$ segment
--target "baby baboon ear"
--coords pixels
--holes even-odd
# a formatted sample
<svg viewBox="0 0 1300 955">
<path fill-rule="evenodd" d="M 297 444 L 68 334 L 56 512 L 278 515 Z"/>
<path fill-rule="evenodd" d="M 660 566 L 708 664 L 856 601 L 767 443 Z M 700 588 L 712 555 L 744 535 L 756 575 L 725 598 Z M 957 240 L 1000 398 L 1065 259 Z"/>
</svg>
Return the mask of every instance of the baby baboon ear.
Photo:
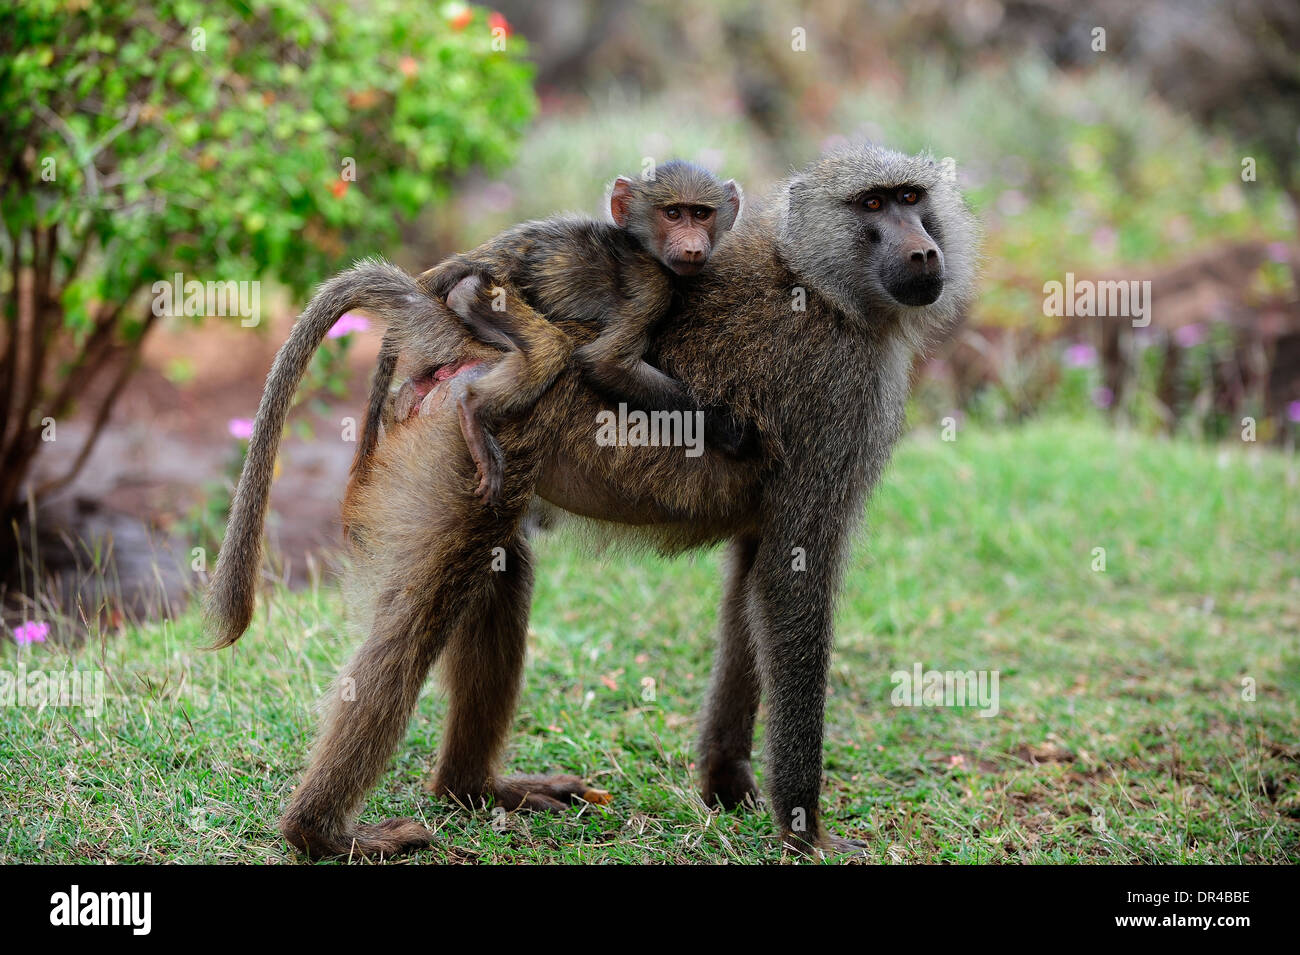
<svg viewBox="0 0 1300 955">
<path fill-rule="evenodd" d="M 743 191 L 734 179 L 728 179 L 722 186 L 724 197 L 723 205 L 718 211 L 718 225 L 720 230 L 725 231 L 730 230 L 738 220 L 743 207 Z"/>
<path fill-rule="evenodd" d="M 632 181 L 628 177 L 620 176 L 613 182 L 609 196 L 609 210 L 615 224 L 619 229 L 626 228 L 631 218 L 634 198 L 634 189 Z"/>
</svg>

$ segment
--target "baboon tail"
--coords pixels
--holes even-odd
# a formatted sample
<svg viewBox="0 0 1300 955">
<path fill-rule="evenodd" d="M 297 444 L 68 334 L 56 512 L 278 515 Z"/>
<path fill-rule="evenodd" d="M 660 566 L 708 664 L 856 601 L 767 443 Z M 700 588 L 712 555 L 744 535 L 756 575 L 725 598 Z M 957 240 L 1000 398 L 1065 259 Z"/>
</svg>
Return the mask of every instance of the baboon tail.
<svg viewBox="0 0 1300 955">
<path fill-rule="evenodd" d="M 386 323 L 417 310 L 427 310 L 432 303 L 409 274 L 383 260 L 364 260 L 322 284 L 280 349 L 269 372 L 220 552 L 204 605 L 205 627 L 214 640 L 213 649 L 232 646 L 251 622 L 262 555 L 262 535 L 276 458 L 285 421 L 295 392 L 317 348 L 338 319 L 350 309 L 361 309 Z"/>
</svg>

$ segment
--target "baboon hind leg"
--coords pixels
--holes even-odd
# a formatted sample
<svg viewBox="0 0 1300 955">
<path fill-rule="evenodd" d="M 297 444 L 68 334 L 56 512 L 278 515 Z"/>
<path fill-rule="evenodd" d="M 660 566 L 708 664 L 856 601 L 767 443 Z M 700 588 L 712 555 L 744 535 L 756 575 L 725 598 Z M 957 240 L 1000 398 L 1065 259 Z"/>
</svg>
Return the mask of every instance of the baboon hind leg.
<svg viewBox="0 0 1300 955">
<path fill-rule="evenodd" d="M 351 660 L 333 688 L 329 711 L 306 773 L 281 821 L 281 833 L 290 844 L 310 857 L 321 858 L 344 855 L 389 856 L 428 845 L 433 835 L 414 819 L 389 819 L 377 824 L 359 824 L 356 819 L 365 795 L 379 780 L 404 733 L 422 685 L 445 640 L 445 631 L 406 595 L 394 590 L 382 596 L 391 609 L 376 616 L 376 629 Z"/>
<path fill-rule="evenodd" d="M 731 543 L 728 574 L 719 625 L 719 638 L 699 743 L 703 798 L 707 804 L 733 809 L 745 804 L 756 805 L 759 793 L 752 768 L 752 752 L 755 721 L 760 699 L 760 678 L 747 605 L 750 598 L 749 577 L 753 567 L 756 541 L 741 537 Z"/>
<path fill-rule="evenodd" d="M 307 771 L 280 823 L 282 834 L 293 846 L 313 857 L 393 854 L 429 844 L 431 833 L 413 819 L 390 819 L 374 825 L 356 823 L 365 794 L 378 782 L 402 737 L 430 668 L 467 619 L 481 614 L 491 591 L 486 559 L 493 543 L 515 534 L 527 497 L 512 511 L 499 515 L 480 507 L 466 491 L 468 461 L 460 454 L 436 456 L 431 467 L 427 448 L 457 444 L 455 415 L 446 414 L 395 430 L 379 449 L 372 470 L 373 480 L 358 489 L 351 511 L 361 576 L 377 581 L 371 634 L 340 676 Z"/>
<path fill-rule="evenodd" d="M 569 336 L 522 300 L 511 286 L 490 287 L 475 275 L 460 280 L 447 295 L 448 306 L 479 338 L 505 346 L 505 356 L 480 374 L 464 376 L 456 381 L 454 390 L 459 408 L 462 432 L 480 477 L 478 493 L 483 503 L 496 505 L 501 501 L 504 479 L 504 460 L 490 425 L 529 411 L 566 368 L 574 346 Z"/>
<path fill-rule="evenodd" d="M 443 657 L 443 678 L 451 698 L 438 765 L 427 788 L 439 795 L 446 795 L 474 809 L 490 796 L 495 805 L 508 809 L 561 810 L 574 801 L 608 802 L 608 794 L 594 789 L 575 775 L 498 776 L 498 760 L 513 719 L 521 683 L 533 579 L 531 552 L 521 530 L 516 529 L 512 541 L 481 567 L 488 580 L 488 595 L 482 606 L 466 616 L 464 625 L 453 635 Z"/>
</svg>

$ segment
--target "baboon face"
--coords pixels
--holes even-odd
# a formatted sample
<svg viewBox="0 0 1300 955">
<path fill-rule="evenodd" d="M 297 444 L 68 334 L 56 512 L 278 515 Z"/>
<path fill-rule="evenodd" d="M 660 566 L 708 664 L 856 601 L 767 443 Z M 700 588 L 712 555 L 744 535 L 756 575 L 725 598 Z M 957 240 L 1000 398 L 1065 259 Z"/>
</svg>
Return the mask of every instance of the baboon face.
<svg viewBox="0 0 1300 955">
<path fill-rule="evenodd" d="M 872 189 L 854 199 L 850 206 L 861 221 L 860 239 L 865 257 L 872 263 L 880 284 L 895 301 L 906 306 L 923 306 L 931 304 L 939 298 L 944 286 L 944 257 L 942 251 L 925 226 L 925 215 L 928 210 L 928 198 L 924 190 L 915 185 L 903 185 L 893 189 Z"/>
<path fill-rule="evenodd" d="M 814 163 L 790 182 L 781 228 L 781 247 L 793 269 L 844 310 L 872 322 L 890 314 L 921 332 L 945 321 L 969 298 L 973 273 L 972 254 L 961 249 L 974 249 L 974 222 L 962 199 L 939 165 L 925 157 L 910 156 L 873 146 L 863 146 L 833 154 Z"/>
<path fill-rule="evenodd" d="M 741 210 L 742 192 L 734 180 L 720 181 L 709 171 L 684 161 L 672 160 L 659 166 L 653 180 L 633 180 L 623 176 L 614 181 L 609 197 L 610 213 L 616 226 L 633 232 L 651 254 L 677 276 L 697 275 L 707 262 L 721 233 L 731 229 Z"/>
</svg>

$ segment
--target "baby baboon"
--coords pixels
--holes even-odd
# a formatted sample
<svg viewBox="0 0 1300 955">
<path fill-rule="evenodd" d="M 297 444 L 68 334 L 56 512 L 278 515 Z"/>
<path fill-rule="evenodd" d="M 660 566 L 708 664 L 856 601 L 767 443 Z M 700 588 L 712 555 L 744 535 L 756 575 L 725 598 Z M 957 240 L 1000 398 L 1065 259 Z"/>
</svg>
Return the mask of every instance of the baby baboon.
<svg viewBox="0 0 1300 955">
<path fill-rule="evenodd" d="M 618 178 L 610 191 L 611 224 L 576 216 L 555 217 L 518 226 L 467 255 L 453 257 L 416 280 L 388 263 L 365 261 L 323 284 L 292 330 L 269 373 L 206 607 L 221 646 L 231 644 L 251 621 L 261 538 L 276 455 L 292 397 L 312 356 L 338 317 L 350 309 L 365 310 L 388 323 L 353 469 L 353 483 L 364 481 L 386 412 L 408 417 L 439 381 L 447 380 L 456 404 L 464 441 L 477 466 L 479 494 L 498 499 L 503 472 L 500 451 L 482 421 L 525 412 L 568 364 L 576 342 L 550 320 L 570 322 L 570 331 L 589 344 L 579 352 L 593 379 L 616 398 L 643 407 L 685 411 L 697 408 L 679 384 L 641 360 L 650 330 L 669 307 L 679 276 L 695 274 L 707 262 L 719 234 L 733 227 L 743 201 L 739 187 L 686 162 L 673 161 L 660 166 L 653 181 Z M 490 293 L 479 277 L 485 272 L 527 294 L 548 312 L 545 319 L 526 305 L 502 310 L 506 289 Z M 714 445 L 735 451 L 743 432 L 727 418 L 710 409 L 705 426 Z M 391 401 L 389 390 L 401 353 L 420 370 Z M 472 340 L 458 319 L 482 336 Z"/>
<path fill-rule="evenodd" d="M 701 273 L 722 233 L 731 229 L 741 210 L 742 192 L 733 179 L 722 183 L 706 169 L 676 159 L 657 167 L 653 180 L 616 178 L 607 197 L 613 225 L 579 217 L 558 217 L 526 223 L 503 233 L 469 253 L 451 257 L 433 270 L 428 284 L 481 339 L 505 347 L 507 356 L 475 380 L 466 380 L 459 404 L 464 437 L 480 475 L 479 493 L 488 504 L 498 502 L 502 478 L 500 451 L 489 424 L 526 411 L 563 371 L 569 355 L 552 344 L 545 353 L 527 343 L 550 340 L 553 330 L 537 327 L 538 323 L 568 323 L 600 333 L 576 352 L 590 382 L 604 392 L 643 410 L 690 411 L 697 407 L 681 385 L 643 360 L 652 328 L 669 310 L 674 293 L 690 287 L 681 280 Z M 396 417 L 408 418 L 435 387 L 435 362 L 402 384 L 396 399 Z M 422 351 L 420 325 L 413 330 L 398 325 L 388 328 L 382 355 Z M 729 420 L 712 410 L 704 426 L 715 447 L 734 450 L 740 434 Z M 486 293 L 488 283 L 510 285 L 532 308 L 514 314 L 502 307 L 502 292 Z M 380 379 L 372 395 L 379 401 L 388 383 Z M 483 287 L 464 280 L 475 275 L 485 280 Z"/>
<path fill-rule="evenodd" d="M 772 815 L 786 843 L 798 849 L 850 850 L 859 845 L 828 833 L 819 816 L 824 698 L 831 650 L 833 610 L 852 529 L 901 429 L 912 356 L 965 309 L 973 294 L 976 247 L 975 223 L 956 189 L 929 160 L 867 146 L 825 156 L 779 187 L 770 209 L 744 223 L 652 337 L 650 355 L 704 404 L 722 406 L 757 429 L 756 453 L 733 457 L 710 448 L 694 459 L 671 447 L 605 447 L 592 439 L 601 400 L 570 367 L 524 417 L 504 421 L 496 431 L 506 459 L 500 507 L 482 508 L 470 487 L 474 466 L 459 450 L 459 423 L 449 406 L 392 428 L 348 491 L 347 508 L 371 633 L 345 672 L 355 692 L 336 696 L 307 772 L 281 822 L 289 842 L 310 855 L 394 853 L 427 844 L 431 833 L 411 819 L 359 825 L 358 809 L 392 757 L 431 665 L 442 659 L 450 701 L 433 788 L 456 796 L 544 806 L 586 794 L 572 777 L 502 777 L 496 772 L 522 673 L 533 569 L 520 521 L 534 494 L 565 510 L 617 526 L 663 550 L 685 550 L 729 539 L 730 557 L 717 655 L 697 753 L 705 798 L 730 808 L 758 797 L 750 760 L 760 689 L 767 699 L 767 787 Z M 229 580 L 251 592 L 256 568 L 238 567 Z M 248 618 L 217 619 L 235 637 Z M 507 312 L 528 307 L 509 296 Z"/>
</svg>

